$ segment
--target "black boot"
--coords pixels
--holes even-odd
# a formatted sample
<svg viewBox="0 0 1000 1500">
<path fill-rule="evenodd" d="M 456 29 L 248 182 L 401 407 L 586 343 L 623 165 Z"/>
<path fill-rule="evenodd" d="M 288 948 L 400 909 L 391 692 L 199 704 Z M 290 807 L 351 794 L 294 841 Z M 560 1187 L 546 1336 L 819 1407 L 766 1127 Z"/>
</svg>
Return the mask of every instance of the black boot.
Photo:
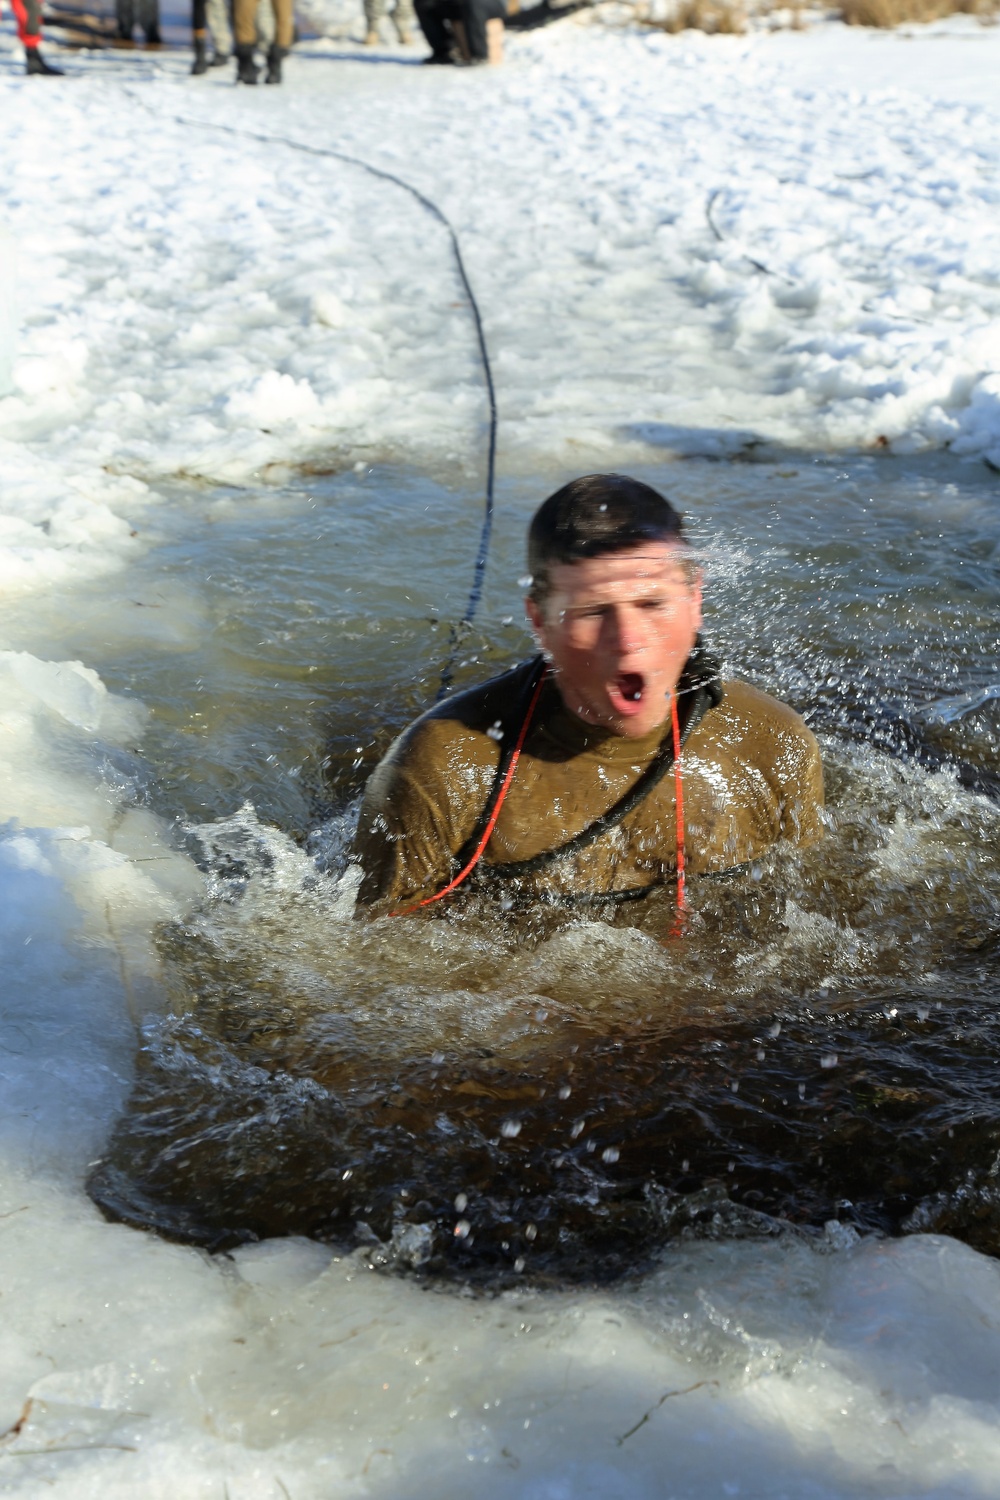
<svg viewBox="0 0 1000 1500">
<path fill-rule="evenodd" d="M 64 76 L 64 71 L 49 64 L 44 60 L 38 47 L 31 47 L 25 49 L 25 69 L 27 75 L 42 76 Z"/>
<path fill-rule="evenodd" d="M 265 79 L 265 84 L 280 84 L 282 80 L 282 61 L 287 54 L 286 49 L 281 48 L 276 44 L 272 44 L 268 50 L 267 59 L 267 71 Z"/>
<path fill-rule="evenodd" d="M 254 49 L 252 45 L 237 44 L 235 48 L 235 54 L 237 61 L 237 69 L 236 82 L 251 85 L 257 85 L 259 70 L 254 58 Z"/>
<path fill-rule="evenodd" d="M 209 64 L 207 58 L 205 37 L 196 35 L 193 40 L 195 57 L 191 70 L 191 75 L 201 75 L 207 72 Z"/>
</svg>

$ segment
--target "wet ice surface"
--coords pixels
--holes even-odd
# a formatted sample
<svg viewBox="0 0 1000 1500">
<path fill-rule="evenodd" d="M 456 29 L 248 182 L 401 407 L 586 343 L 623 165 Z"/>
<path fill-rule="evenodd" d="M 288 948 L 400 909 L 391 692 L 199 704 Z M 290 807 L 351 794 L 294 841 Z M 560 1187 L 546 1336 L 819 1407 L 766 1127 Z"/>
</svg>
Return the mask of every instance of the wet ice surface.
<svg viewBox="0 0 1000 1500">
<path fill-rule="evenodd" d="M 810 457 L 810 445 L 954 442 L 960 455 L 996 454 L 994 172 L 993 34 L 958 24 L 954 40 L 921 43 L 829 32 L 781 41 L 560 35 L 513 46 L 504 72 L 470 79 L 299 53 L 287 92 L 180 85 L 187 58 L 122 65 L 148 78 L 154 114 L 112 88 L 104 59 L 74 61 L 74 93 L 32 93 L 14 76 L 1 214 L 16 228 L 21 321 L 13 397 L 0 401 L 4 491 L 1 622 L 0 817 L 2 989 L 0 1488 L 26 1497 L 423 1495 L 836 1497 L 993 1495 L 998 1462 L 996 1201 L 997 661 L 996 481 L 977 463 Z M 654 911 L 638 927 L 475 912 L 398 931 L 351 926 L 341 858 L 356 794 L 388 739 L 432 694 L 474 552 L 483 406 L 470 330 L 433 224 L 343 169 L 191 132 L 165 116 L 196 105 L 214 118 L 329 140 L 430 182 L 460 227 L 498 363 L 505 473 L 487 600 L 460 667 L 467 682 L 519 656 L 520 533 L 540 495 L 581 467 L 638 467 L 693 513 L 715 600 L 711 634 L 733 666 L 796 703 L 824 737 L 833 827 L 815 856 L 766 861 L 741 884 L 703 889 L 687 943 L 663 950 Z M 81 1184 L 112 1167 L 119 1211 L 192 1238 L 306 1228 L 329 1239 L 270 1238 L 219 1257 L 102 1219 Z M 768 460 L 642 466 L 672 452 Z"/>
</svg>

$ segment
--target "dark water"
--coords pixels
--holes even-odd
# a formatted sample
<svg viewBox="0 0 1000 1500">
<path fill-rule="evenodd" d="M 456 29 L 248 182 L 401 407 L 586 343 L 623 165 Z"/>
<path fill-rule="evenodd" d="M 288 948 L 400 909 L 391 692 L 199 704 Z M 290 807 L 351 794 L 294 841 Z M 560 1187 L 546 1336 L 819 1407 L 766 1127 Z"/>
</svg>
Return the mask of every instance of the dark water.
<svg viewBox="0 0 1000 1500">
<path fill-rule="evenodd" d="M 1000 705 L 975 699 L 1000 679 L 1000 483 L 984 469 L 948 461 L 795 457 L 762 464 L 678 463 L 642 473 L 688 511 L 709 572 L 709 635 L 730 668 L 794 703 L 821 735 L 831 824 L 825 843 L 803 854 L 779 851 L 732 880 L 697 885 L 688 935 L 664 946 L 673 913 L 653 903 L 616 913 L 502 912 L 464 904 L 427 922 L 352 924 L 342 856 L 359 790 L 393 733 L 432 698 L 452 621 L 463 608 L 480 517 L 467 501 L 418 476 L 375 471 L 218 507 L 150 552 L 136 613 L 160 605 L 163 623 L 100 654 L 109 630 L 77 618 L 74 637 L 114 691 L 135 691 L 154 710 L 141 770 L 150 805 L 172 819 L 211 877 L 203 909 L 160 935 L 169 1004 L 144 1035 L 135 1094 L 90 1185 L 105 1212 L 216 1248 L 283 1232 L 370 1243 L 374 1261 L 495 1282 L 518 1275 L 595 1279 L 635 1268 L 670 1235 L 761 1234 L 838 1219 L 868 1230 L 941 1230 L 1000 1254 Z M 510 484 L 503 493 L 484 609 L 461 651 L 460 684 L 502 669 L 524 652 L 518 579 L 524 522 L 547 489 Z"/>
</svg>

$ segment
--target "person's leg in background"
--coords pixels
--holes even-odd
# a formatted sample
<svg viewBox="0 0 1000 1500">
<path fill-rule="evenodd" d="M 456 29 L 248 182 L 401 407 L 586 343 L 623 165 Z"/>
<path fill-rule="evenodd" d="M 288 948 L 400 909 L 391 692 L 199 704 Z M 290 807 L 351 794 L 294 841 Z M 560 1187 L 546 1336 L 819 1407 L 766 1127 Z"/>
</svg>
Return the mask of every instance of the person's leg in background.
<svg viewBox="0 0 1000 1500">
<path fill-rule="evenodd" d="M 417 19 L 424 36 L 432 51 L 432 56 L 425 61 L 432 63 L 448 63 L 452 61 L 451 52 L 453 41 L 453 35 L 446 24 L 445 7 L 443 0 L 414 0 Z"/>
<path fill-rule="evenodd" d="M 380 33 L 380 24 L 385 14 L 386 6 L 386 0 L 364 0 L 364 7 L 366 26 L 365 46 L 377 46 L 381 40 Z"/>
<path fill-rule="evenodd" d="M 487 28 L 489 22 L 503 21 L 506 16 L 506 5 L 503 0 L 463 0 L 463 17 L 466 39 L 470 60 L 474 63 L 483 63 L 491 60 Z"/>
<path fill-rule="evenodd" d="M 208 69 L 206 37 L 206 0 L 193 0 L 192 9 L 192 31 L 194 54 L 194 59 L 191 70 L 192 75 L 200 75 L 206 73 Z"/>
<path fill-rule="evenodd" d="M 135 13 L 133 0 L 116 0 L 116 15 L 117 33 L 119 41 L 132 43 L 135 20 Z"/>
<path fill-rule="evenodd" d="M 207 24 L 212 36 L 213 48 L 213 55 L 209 62 L 210 67 L 223 65 L 228 61 L 233 49 L 233 37 L 226 0 L 206 0 L 206 14 Z"/>
<path fill-rule="evenodd" d="M 275 37 L 268 49 L 265 83 L 275 85 L 282 83 L 282 62 L 292 47 L 294 29 L 293 0 L 271 0 L 275 26 Z"/>
<path fill-rule="evenodd" d="M 63 76 L 63 70 L 54 67 L 46 62 L 40 52 L 41 31 L 42 27 L 41 0 L 12 0 L 18 35 L 25 52 L 25 70 L 28 75 L 37 76 Z"/>
<path fill-rule="evenodd" d="M 392 20 L 400 43 L 406 45 L 411 45 L 416 21 L 412 0 L 397 0 L 392 16 Z"/>
<path fill-rule="evenodd" d="M 234 49 L 237 62 L 236 82 L 250 85 L 257 85 L 259 69 L 254 57 L 256 38 L 255 13 L 257 8 L 257 0 L 234 0 L 234 27 L 235 45 Z"/>
<path fill-rule="evenodd" d="M 137 21 L 144 33 L 147 46 L 159 47 L 163 44 L 160 31 L 159 0 L 137 0 Z"/>
</svg>

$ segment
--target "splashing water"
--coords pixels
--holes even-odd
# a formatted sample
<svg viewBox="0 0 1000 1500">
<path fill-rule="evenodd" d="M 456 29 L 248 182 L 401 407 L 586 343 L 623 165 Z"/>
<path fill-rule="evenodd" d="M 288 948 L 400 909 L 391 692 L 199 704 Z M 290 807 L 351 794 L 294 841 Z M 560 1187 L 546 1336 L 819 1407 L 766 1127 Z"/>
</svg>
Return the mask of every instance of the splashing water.
<svg viewBox="0 0 1000 1500">
<path fill-rule="evenodd" d="M 794 703 L 820 733 L 828 779 L 829 835 L 815 850 L 773 854 L 733 877 L 694 884 L 689 934 L 665 947 L 672 913 L 656 899 L 619 913 L 516 912 L 465 900 L 425 922 L 353 923 L 357 875 L 345 859 L 361 786 L 395 731 L 426 703 L 466 573 L 460 502 L 424 479 L 372 471 L 230 511 L 221 498 L 209 536 L 161 546 L 147 560 L 145 636 L 102 661 L 108 606 L 52 628 L 56 646 L 71 638 L 117 692 L 134 685 L 153 712 L 144 748 L 146 797 L 171 818 L 209 879 L 200 908 L 159 934 L 167 996 L 145 1027 L 134 1094 L 90 1185 L 107 1214 L 214 1247 L 287 1232 L 368 1245 L 371 1262 L 497 1281 L 527 1275 L 593 1279 L 636 1268 L 668 1237 L 818 1232 L 826 1222 L 891 1231 L 941 1229 L 1000 1254 L 997 966 L 1000 955 L 1000 722 L 981 676 L 999 649 L 994 484 L 951 463 L 863 459 L 835 465 L 798 456 L 793 463 L 681 464 L 643 474 L 694 514 L 714 611 L 708 632 L 731 668 Z M 509 665 L 527 646 L 516 627 L 520 537 L 539 490 L 508 485 L 482 620 L 459 664 L 459 686 Z M 943 491 L 956 518 L 945 547 L 937 524 Z"/>
</svg>

